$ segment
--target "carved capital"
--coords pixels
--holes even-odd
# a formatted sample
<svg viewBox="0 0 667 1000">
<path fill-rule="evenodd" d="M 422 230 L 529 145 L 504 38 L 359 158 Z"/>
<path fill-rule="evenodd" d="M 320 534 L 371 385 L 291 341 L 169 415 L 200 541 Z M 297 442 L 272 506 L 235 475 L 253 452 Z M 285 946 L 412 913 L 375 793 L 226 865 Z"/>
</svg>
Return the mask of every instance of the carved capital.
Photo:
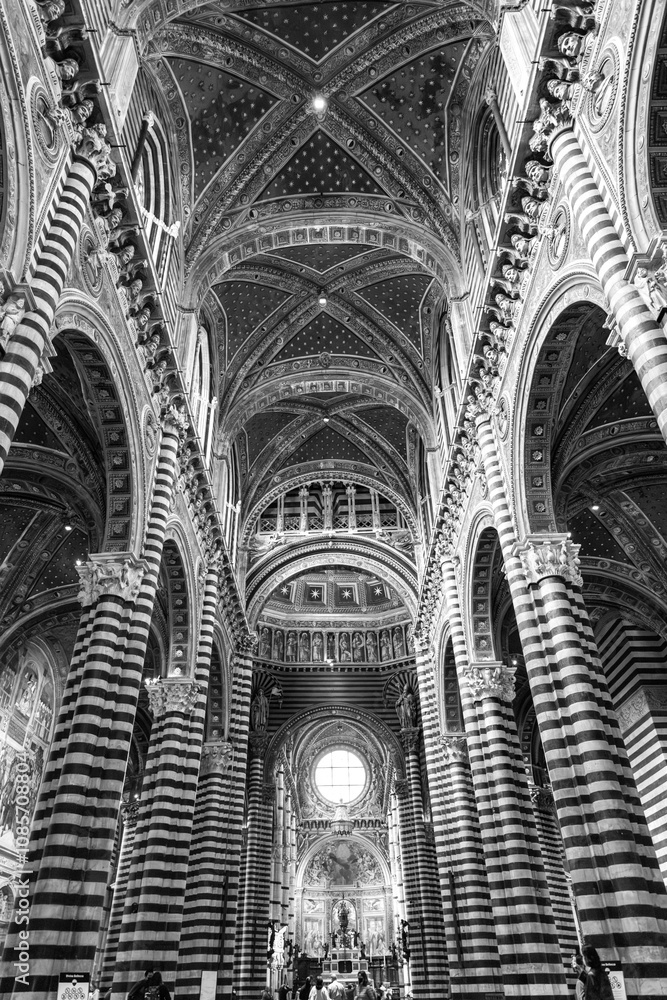
<svg viewBox="0 0 667 1000">
<path fill-rule="evenodd" d="M 489 85 L 486 89 L 484 93 L 484 100 L 487 105 L 492 108 L 497 104 L 497 93 L 494 87 Z"/>
<path fill-rule="evenodd" d="M 464 672 L 467 683 L 474 701 L 481 701 L 487 698 L 492 698 L 511 703 L 515 693 L 515 679 L 516 667 L 506 665 L 496 661 L 469 664 Z"/>
<path fill-rule="evenodd" d="M 417 751 L 419 744 L 419 739 L 420 731 L 419 727 L 410 727 L 400 729 L 400 736 L 403 747 L 406 754 Z"/>
<path fill-rule="evenodd" d="M 233 761 L 234 753 L 233 745 L 228 741 L 216 741 L 205 743 L 202 749 L 202 754 L 200 768 L 200 777 L 207 775 L 211 773 L 222 774 L 226 773 L 229 769 Z"/>
<path fill-rule="evenodd" d="M 197 702 L 200 691 L 200 686 L 189 678 L 178 677 L 158 679 L 146 684 L 151 712 L 156 719 L 168 714 L 179 712 L 187 715 L 191 714 Z"/>
<path fill-rule="evenodd" d="M 94 603 L 102 596 L 115 596 L 127 601 L 134 601 L 138 595 L 147 566 L 146 561 L 137 559 L 133 554 L 124 555 L 117 553 L 99 553 L 91 556 L 87 562 L 76 567 L 80 580 L 79 600 L 84 608 Z"/>
<path fill-rule="evenodd" d="M 269 735 L 263 730 L 259 730 L 249 733 L 249 755 L 251 760 L 256 759 L 263 760 L 270 741 Z"/>
<path fill-rule="evenodd" d="M 536 808 L 546 811 L 551 812 L 555 811 L 554 797 L 551 788 L 542 786 L 530 785 L 530 791 L 531 801 Z"/>
<path fill-rule="evenodd" d="M 123 823 L 125 827 L 135 825 L 138 817 L 140 805 L 139 801 L 123 802 L 121 805 L 121 815 Z"/>
<path fill-rule="evenodd" d="M 184 437 L 187 432 L 190 425 L 185 406 L 184 404 L 178 404 L 170 400 L 161 408 L 160 417 L 161 425 L 164 431 L 178 434 L 179 437 Z"/>
<path fill-rule="evenodd" d="M 409 783 L 408 779 L 402 778 L 395 778 L 393 784 L 393 790 L 395 795 L 399 798 L 403 798 L 407 796 L 409 792 Z"/>
<path fill-rule="evenodd" d="M 263 805 L 273 805 L 275 801 L 276 791 L 275 783 L 264 783 L 261 788 L 261 801 Z"/>
<path fill-rule="evenodd" d="M 578 554 L 580 546 L 572 542 L 568 536 L 560 535 L 544 539 L 540 536 L 529 537 L 522 543 L 516 545 L 514 551 L 521 559 L 527 579 L 530 584 L 539 584 L 543 578 L 555 576 L 560 577 L 572 585 L 582 587 L 583 581 L 579 568 Z"/>
<path fill-rule="evenodd" d="M 456 762 L 468 762 L 468 756 L 467 739 L 464 735 L 456 736 L 442 735 L 439 740 L 442 749 L 444 761 L 448 764 Z"/>
<path fill-rule="evenodd" d="M 76 156 L 89 162 L 95 171 L 98 180 L 107 180 L 116 173 L 116 165 L 112 162 L 110 145 L 106 141 L 106 130 L 103 125 L 99 124 L 94 126 L 82 128 L 77 134 L 76 145 Z"/>
</svg>

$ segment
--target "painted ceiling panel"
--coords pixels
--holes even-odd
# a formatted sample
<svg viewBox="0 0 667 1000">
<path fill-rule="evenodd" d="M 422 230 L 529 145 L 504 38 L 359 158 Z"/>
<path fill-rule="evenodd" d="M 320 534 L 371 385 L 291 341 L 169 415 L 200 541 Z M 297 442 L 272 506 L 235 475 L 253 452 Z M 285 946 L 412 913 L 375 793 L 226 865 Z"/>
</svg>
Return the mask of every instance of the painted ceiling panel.
<svg viewBox="0 0 667 1000">
<path fill-rule="evenodd" d="M 641 416 L 651 416 L 652 411 L 645 393 L 634 370 L 629 369 L 627 376 L 617 387 L 596 413 L 590 422 L 588 428 L 596 427 L 622 419 Z"/>
<path fill-rule="evenodd" d="M 445 108 L 456 69 L 466 45 L 462 43 L 445 47 L 440 51 L 425 55 L 376 84 L 361 96 L 363 103 L 396 132 L 399 137 L 420 156 L 438 178 L 445 175 L 444 157 L 446 150 Z"/>
<path fill-rule="evenodd" d="M 334 192 L 354 192 L 380 195 L 384 193 L 367 172 L 360 166 L 333 140 L 318 130 L 288 162 L 280 173 L 262 192 L 261 198 L 267 199 L 299 194 L 328 194 Z"/>
<path fill-rule="evenodd" d="M 330 427 L 326 427 L 309 438 L 290 456 L 283 466 L 294 465 L 311 461 L 337 459 L 370 464 L 370 459 L 365 455 L 353 444 Z"/>
<path fill-rule="evenodd" d="M 261 286 L 251 282 L 237 280 L 222 283 L 214 288 L 227 316 L 227 360 L 229 364 L 236 352 L 252 331 L 288 298 L 290 293 L 268 286 Z"/>
<path fill-rule="evenodd" d="M 37 413 L 31 404 L 27 403 L 24 409 L 16 431 L 15 437 L 16 443 L 31 443 L 55 450 L 66 451 L 65 447 Z"/>
<path fill-rule="evenodd" d="M 195 172 L 194 185 L 196 199 L 221 166 L 236 149 L 261 118 L 276 102 L 275 98 L 243 80 L 205 64 L 171 57 L 169 63 L 183 94 L 191 122 Z"/>
<path fill-rule="evenodd" d="M 574 517 L 568 520 L 568 529 L 572 534 L 572 541 L 576 544 L 582 544 L 582 554 L 590 556 L 615 559 L 622 562 L 628 562 L 628 557 L 610 532 L 590 510 L 584 509 Z"/>
<path fill-rule="evenodd" d="M 351 35 L 395 4 L 387 2 L 369 2 L 365 0 L 357 0 L 353 3 L 341 2 L 304 4 L 292 6 L 264 8 L 259 5 L 254 9 L 243 11 L 240 16 L 270 32 L 283 41 L 293 46 L 313 60 L 317 62 Z"/>
<path fill-rule="evenodd" d="M 667 491 L 664 480 L 657 483 L 639 486 L 635 489 L 626 487 L 624 491 L 642 510 L 650 520 L 652 524 L 660 533 L 663 539 L 667 542 L 667 504 L 665 500 Z"/>
<path fill-rule="evenodd" d="M 296 263 L 305 265 L 321 273 L 325 272 L 332 268 L 369 252 L 369 248 L 344 244 L 327 244 L 296 247 L 290 247 L 271 252 L 271 256 L 279 257 Z"/>
<path fill-rule="evenodd" d="M 415 273 L 393 277 L 359 290 L 358 295 L 390 320 L 411 342 L 421 354 L 422 349 L 420 327 L 420 305 L 424 295 L 432 280 L 429 276 Z"/>
<path fill-rule="evenodd" d="M 273 441 L 283 428 L 295 419 L 296 414 L 271 410 L 266 412 L 255 414 L 246 426 L 248 441 L 248 456 L 250 464 L 254 461 L 266 445 Z"/>
<path fill-rule="evenodd" d="M 375 352 L 349 329 L 326 313 L 320 313 L 302 330 L 289 341 L 277 356 L 276 361 L 282 361 L 304 356 L 318 355 L 324 352 L 334 355 L 356 355 L 377 359 Z"/>
<path fill-rule="evenodd" d="M 25 506 L 10 506 L 4 504 L 0 524 L 0 562 L 3 561 L 19 537 L 28 526 L 35 515 L 35 511 Z"/>
<path fill-rule="evenodd" d="M 87 557 L 88 543 L 86 536 L 77 529 L 66 535 L 52 557 L 46 563 L 42 572 L 36 579 L 30 593 L 34 594 L 45 590 L 80 582 L 75 566 L 77 560 L 85 561 Z"/>
<path fill-rule="evenodd" d="M 406 416 L 393 407 L 379 406 L 358 411 L 359 417 L 375 431 L 388 441 L 405 460 L 406 457 L 406 428 L 408 420 Z"/>
</svg>

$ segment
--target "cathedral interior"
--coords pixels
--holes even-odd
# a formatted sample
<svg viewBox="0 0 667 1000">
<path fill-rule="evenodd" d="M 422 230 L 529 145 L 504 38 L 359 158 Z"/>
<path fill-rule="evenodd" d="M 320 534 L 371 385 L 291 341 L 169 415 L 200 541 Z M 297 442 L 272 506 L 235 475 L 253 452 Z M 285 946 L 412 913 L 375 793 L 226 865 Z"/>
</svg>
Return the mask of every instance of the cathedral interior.
<svg viewBox="0 0 667 1000">
<path fill-rule="evenodd" d="M 347 998 L 391 987 L 393 999 L 574 997 L 573 953 L 586 943 L 598 949 L 618 1000 L 667 997 L 667 0 L 23 0 L 0 4 L 0 936 L 0 995 L 8 1000 L 120 1000 L 153 969 L 175 1000 L 260 1000 L 336 974 Z"/>
</svg>

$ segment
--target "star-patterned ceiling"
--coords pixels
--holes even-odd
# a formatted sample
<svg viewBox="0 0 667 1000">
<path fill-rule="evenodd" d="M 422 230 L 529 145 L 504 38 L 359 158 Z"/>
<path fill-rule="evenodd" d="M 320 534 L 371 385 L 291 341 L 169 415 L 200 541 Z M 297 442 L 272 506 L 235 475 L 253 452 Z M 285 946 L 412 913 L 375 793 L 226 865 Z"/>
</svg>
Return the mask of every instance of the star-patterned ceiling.
<svg viewBox="0 0 667 1000">
<path fill-rule="evenodd" d="M 359 30 L 393 6 L 393 2 L 368 2 L 364 0 L 358 0 L 352 3 L 348 2 L 316 3 L 266 8 L 259 7 L 242 12 L 241 16 L 287 43 L 317 62 Z"/>
<path fill-rule="evenodd" d="M 267 185 L 261 196 L 264 200 L 304 193 L 327 194 L 334 192 L 359 192 L 376 195 L 381 195 L 385 193 L 365 170 L 361 167 L 330 137 L 319 129 L 308 142 L 294 154 L 277 177 Z"/>
<path fill-rule="evenodd" d="M 447 259 L 456 252 L 456 197 L 450 202 L 449 103 L 471 51 L 478 59 L 484 44 L 470 42 L 482 24 L 456 9 L 423 0 L 410 4 L 376 0 L 258 3 L 203 4 L 156 28 L 147 42 L 156 70 L 154 92 L 174 81 L 174 91 L 166 94 L 173 120 L 163 123 L 180 155 L 180 195 L 186 201 L 185 267 L 197 292 L 197 309 L 216 346 L 221 377 L 218 433 L 235 448 L 242 521 L 260 507 L 266 491 L 304 467 L 365 471 L 398 493 L 412 512 L 417 504 L 408 429 L 425 434 L 432 403 L 434 341 L 448 294 Z M 312 103 L 319 94 L 325 99 L 320 109 Z"/>
</svg>

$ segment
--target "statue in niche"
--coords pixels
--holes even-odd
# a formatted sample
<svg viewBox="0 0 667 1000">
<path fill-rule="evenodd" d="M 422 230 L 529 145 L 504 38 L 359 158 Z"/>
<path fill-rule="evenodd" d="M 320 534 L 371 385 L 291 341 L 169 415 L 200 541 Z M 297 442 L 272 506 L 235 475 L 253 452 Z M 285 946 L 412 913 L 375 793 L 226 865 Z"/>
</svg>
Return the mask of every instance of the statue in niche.
<svg viewBox="0 0 667 1000">
<path fill-rule="evenodd" d="M 323 658 L 323 637 L 321 632 L 317 632 L 313 634 L 312 643 L 312 660 L 315 662 L 322 662 Z"/>
<path fill-rule="evenodd" d="M 327 659 L 334 660 L 336 659 L 335 634 L 330 632 L 327 635 Z"/>
<path fill-rule="evenodd" d="M 377 638 L 375 633 L 369 632 L 366 635 L 366 656 L 367 662 L 372 663 L 377 662 Z"/>
<path fill-rule="evenodd" d="M 282 662 L 284 653 L 284 633 L 280 630 L 274 630 L 273 643 L 273 658 L 277 661 Z"/>
<path fill-rule="evenodd" d="M 22 679 L 22 687 L 16 703 L 16 711 L 29 718 L 32 712 L 37 689 L 37 676 L 34 671 L 27 669 Z"/>
<path fill-rule="evenodd" d="M 405 647 L 403 634 L 402 630 L 399 626 L 395 626 L 393 630 L 393 638 L 394 654 L 396 658 L 401 658 L 405 656 Z"/>
<path fill-rule="evenodd" d="M 349 637 L 347 633 L 341 633 L 339 639 L 339 660 L 342 662 L 350 662 L 351 660 Z"/>
<path fill-rule="evenodd" d="M 260 635 L 259 656 L 263 658 L 270 658 L 271 642 L 270 632 L 268 627 L 264 626 L 261 630 Z"/>
<path fill-rule="evenodd" d="M 413 728 L 417 725 L 417 713 L 415 697 L 406 683 L 401 694 L 396 702 L 396 709 L 402 730 Z"/>
<path fill-rule="evenodd" d="M 286 660 L 288 662 L 295 662 L 297 658 L 297 635 L 295 631 L 289 631 L 287 637 Z"/>
<path fill-rule="evenodd" d="M 383 663 L 392 659 L 391 637 L 388 629 L 383 629 L 380 635 L 381 659 Z"/>
<path fill-rule="evenodd" d="M 310 662 L 310 637 L 308 632 L 302 631 L 299 638 L 299 658 L 300 662 Z"/>
<path fill-rule="evenodd" d="M 362 634 L 359 632 L 355 632 L 352 637 L 353 657 L 354 662 L 363 662 L 364 658 L 364 640 Z"/>
<path fill-rule="evenodd" d="M 263 688 L 259 687 L 251 703 L 250 713 L 251 727 L 253 731 L 263 731 L 267 728 L 269 708 L 269 703 Z"/>
</svg>

